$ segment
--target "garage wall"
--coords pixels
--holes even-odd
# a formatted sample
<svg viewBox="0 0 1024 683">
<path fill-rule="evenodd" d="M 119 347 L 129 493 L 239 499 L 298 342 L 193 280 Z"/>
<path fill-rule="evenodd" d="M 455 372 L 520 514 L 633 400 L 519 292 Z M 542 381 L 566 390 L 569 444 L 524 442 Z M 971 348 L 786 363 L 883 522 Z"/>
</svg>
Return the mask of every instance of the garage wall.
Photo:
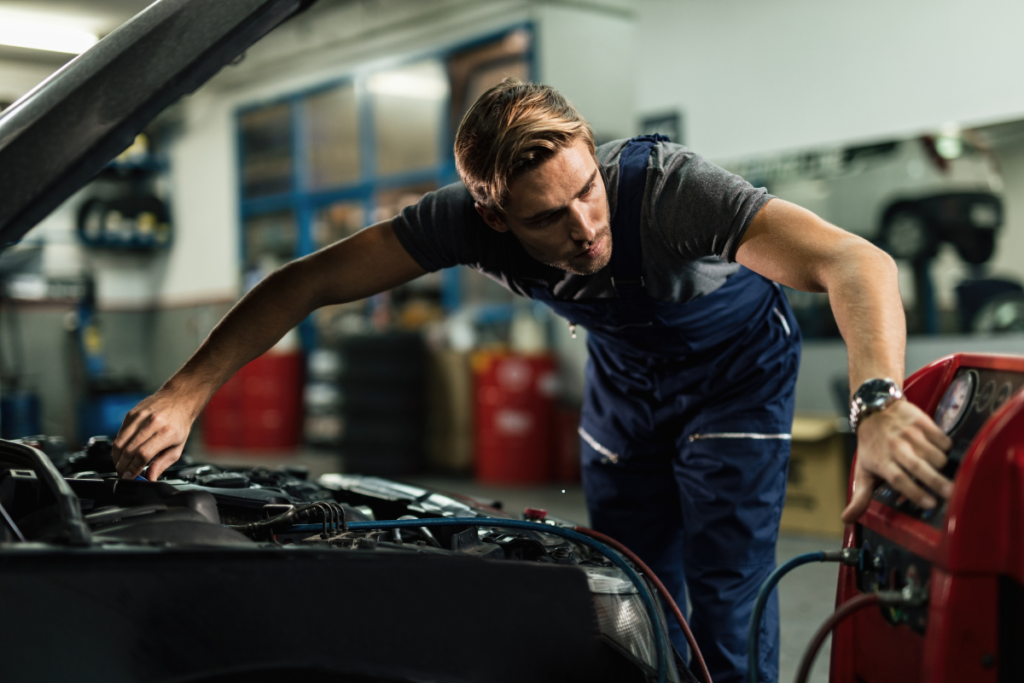
<svg viewBox="0 0 1024 683">
<path fill-rule="evenodd" d="M 846 378 L 847 368 L 847 358 L 846 347 L 840 340 L 822 341 L 804 345 L 796 389 L 796 409 L 798 413 L 841 417 L 847 414 L 846 406 L 840 406 L 833 388 L 833 382 Z M 1001 336 L 982 337 L 976 336 L 946 336 L 912 339 L 908 345 L 905 359 L 907 376 L 938 359 L 954 353 L 991 353 L 1024 355 L 1024 334 L 1010 334 Z"/>
<path fill-rule="evenodd" d="M 965 125 L 1019 118 L 1024 111 L 1024 93 L 1012 76 L 1024 69 L 1024 42 L 1019 39 L 1019 27 L 1024 24 L 1024 4 L 1016 0 L 862 0 L 858 2 L 826 2 L 807 0 L 635 0 L 638 17 L 638 109 L 642 112 L 679 108 L 685 112 L 688 144 L 710 157 L 729 158 L 820 144 L 913 134 L 953 120 Z"/>
<path fill-rule="evenodd" d="M 540 80 L 560 90 L 581 112 L 593 128 L 598 142 L 636 135 L 635 22 L 633 14 L 622 8 L 604 7 L 591 11 L 581 11 L 577 6 L 563 6 L 553 3 L 549 5 L 540 4 L 533 13 L 538 25 L 537 48 Z"/>
<path fill-rule="evenodd" d="M 50 65 L 0 60 L 0 102 L 14 102 L 48 77 L 58 68 Z"/>
<path fill-rule="evenodd" d="M 626 0 L 571 3 L 465 0 L 394 0 L 378 3 L 354 3 L 311 10 L 254 46 L 240 65 L 226 69 L 184 104 L 185 122 L 172 154 L 172 184 L 176 239 L 159 296 L 161 304 L 172 304 L 200 297 L 235 297 L 239 289 L 238 261 L 240 232 L 238 210 L 235 114 L 239 107 L 273 99 L 367 69 L 374 69 L 475 39 L 530 20 L 537 28 L 538 65 L 542 79 L 560 88 L 590 117 L 598 134 L 610 138 L 630 135 L 635 121 L 631 90 L 616 87 L 609 98 L 608 83 L 630 83 L 633 18 Z"/>
<path fill-rule="evenodd" d="M 1017 278 L 1024 282 L 1024 261 L 1021 257 L 1024 252 L 1024 141 L 1020 141 L 1015 144 L 998 148 L 995 152 L 1006 190 L 1003 195 L 1005 224 L 999 237 L 996 252 L 987 266 L 993 274 L 1006 275 Z"/>
<path fill-rule="evenodd" d="M 238 186 L 236 112 L 240 107 L 270 100 L 347 75 L 369 63 L 377 65 L 395 61 L 394 53 L 416 54 L 437 45 L 435 36 L 469 33 L 463 17 L 456 18 L 461 8 L 471 12 L 480 22 L 479 33 L 491 28 L 474 6 L 478 4 L 461 0 L 415 4 L 404 2 L 387 3 L 388 16 L 372 11 L 373 7 L 359 2 L 319 12 L 315 9 L 289 23 L 253 47 L 239 65 L 225 70 L 184 103 L 184 124 L 171 154 L 173 202 L 177 242 L 170 259 L 167 278 L 160 292 L 161 301 L 169 303 L 206 295 L 236 298 L 240 292 L 239 257 L 241 252 Z M 526 19 L 518 3 L 495 3 L 514 7 L 489 23 L 495 27 Z"/>
</svg>

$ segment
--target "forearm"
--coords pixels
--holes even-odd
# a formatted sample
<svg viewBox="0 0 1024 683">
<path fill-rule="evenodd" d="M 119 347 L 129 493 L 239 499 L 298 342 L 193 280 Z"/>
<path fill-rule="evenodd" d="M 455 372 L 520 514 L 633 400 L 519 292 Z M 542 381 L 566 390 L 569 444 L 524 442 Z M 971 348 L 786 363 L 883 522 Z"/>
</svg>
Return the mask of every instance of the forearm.
<svg viewBox="0 0 1024 683">
<path fill-rule="evenodd" d="M 303 263 L 300 259 L 271 273 L 239 301 L 217 325 L 187 362 L 162 387 L 173 392 L 186 402 L 194 417 L 218 389 L 244 365 L 266 351 L 317 307 L 316 297 L 303 274 Z"/>
<path fill-rule="evenodd" d="M 870 378 L 889 377 L 901 385 L 904 379 L 906 334 L 905 317 L 899 290 L 897 267 L 887 254 L 859 238 L 851 238 L 836 260 L 823 269 L 822 280 L 841 334 L 847 345 L 851 392 Z"/>
</svg>

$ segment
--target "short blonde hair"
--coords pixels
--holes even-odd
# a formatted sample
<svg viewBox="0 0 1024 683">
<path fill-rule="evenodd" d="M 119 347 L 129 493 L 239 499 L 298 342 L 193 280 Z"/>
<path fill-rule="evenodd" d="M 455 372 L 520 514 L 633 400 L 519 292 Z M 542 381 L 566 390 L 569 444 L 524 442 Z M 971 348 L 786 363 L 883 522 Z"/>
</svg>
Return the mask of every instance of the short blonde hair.
<svg viewBox="0 0 1024 683">
<path fill-rule="evenodd" d="M 479 97 L 462 120 L 456 135 L 454 148 L 456 168 L 466 187 L 477 202 L 490 209 L 499 211 L 507 198 L 508 188 L 516 176 L 534 167 L 580 139 L 584 139 L 593 154 L 595 150 L 593 133 L 588 123 L 566 98 L 550 86 L 523 82 L 514 78 L 507 78 Z"/>
</svg>

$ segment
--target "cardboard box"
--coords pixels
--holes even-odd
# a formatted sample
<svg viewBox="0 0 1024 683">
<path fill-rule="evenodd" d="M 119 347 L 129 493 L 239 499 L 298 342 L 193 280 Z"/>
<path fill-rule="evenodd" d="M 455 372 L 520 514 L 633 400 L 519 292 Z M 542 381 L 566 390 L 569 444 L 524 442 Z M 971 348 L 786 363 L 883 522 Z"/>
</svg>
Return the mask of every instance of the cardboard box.
<svg viewBox="0 0 1024 683">
<path fill-rule="evenodd" d="M 840 517 L 845 506 L 848 478 L 848 468 L 845 443 L 846 435 L 837 430 L 837 418 L 796 416 L 792 431 L 792 447 L 787 484 L 787 493 L 781 521 L 781 531 L 840 537 L 845 529 Z"/>
<path fill-rule="evenodd" d="M 445 349 L 433 349 L 429 351 L 426 385 L 427 398 L 426 435 L 425 442 L 428 466 L 431 471 L 453 474 L 466 474 L 473 470 L 473 380 L 469 354 Z"/>
</svg>

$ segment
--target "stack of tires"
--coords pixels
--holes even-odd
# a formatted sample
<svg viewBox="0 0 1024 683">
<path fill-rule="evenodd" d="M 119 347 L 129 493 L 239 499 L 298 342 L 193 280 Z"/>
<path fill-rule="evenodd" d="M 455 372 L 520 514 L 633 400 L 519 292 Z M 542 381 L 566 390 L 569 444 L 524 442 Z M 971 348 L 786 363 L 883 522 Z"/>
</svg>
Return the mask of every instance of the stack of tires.
<svg viewBox="0 0 1024 683">
<path fill-rule="evenodd" d="M 426 356 L 423 338 L 417 333 L 398 331 L 347 336 L 338 345 L 338 408 L 341 419 L 339 447 L 343 468 L 345 472 L 387 476 L 399 475 L 417 471 L 422 465 L 424 433 L 424 380 L 426 368 Z"/>
</svg>

